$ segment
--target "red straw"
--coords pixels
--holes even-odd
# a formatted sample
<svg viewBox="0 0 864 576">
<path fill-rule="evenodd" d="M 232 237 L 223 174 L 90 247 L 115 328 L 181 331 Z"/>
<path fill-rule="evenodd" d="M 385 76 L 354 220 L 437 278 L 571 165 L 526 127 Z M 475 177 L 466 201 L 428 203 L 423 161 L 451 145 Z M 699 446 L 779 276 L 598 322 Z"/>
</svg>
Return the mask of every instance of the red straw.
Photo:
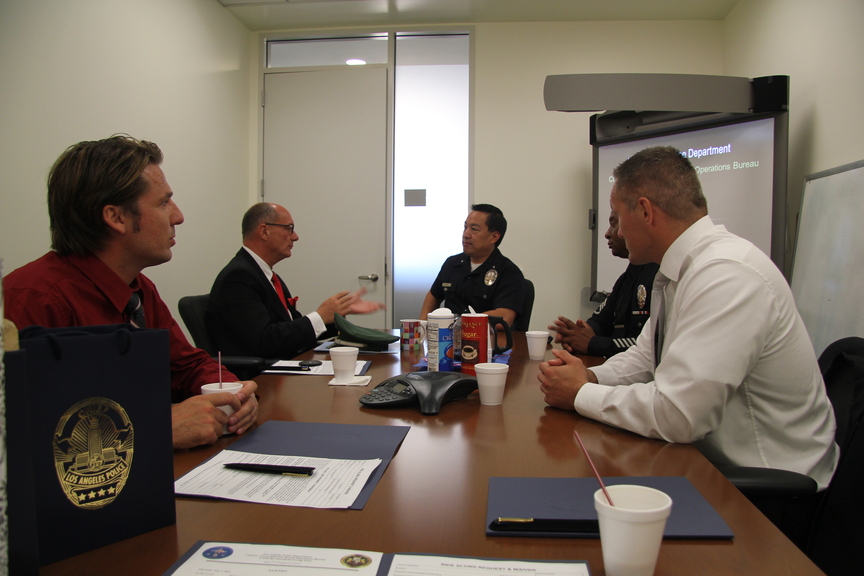
<svg viewBox="0 0 864 576">
<path fill-rule="evenodd" d="M 219 374 L 219 388 L 221 389 L 223 388 L 222 383 L 222 370 L 221 355 L 221 351 L 216 352 L 218 356 Z"/>
<path fill-rule="evenodd" d="M 577 431 L 574 429 L 574 435 L 585 456 L 589 463 L 598 482 L 599 483 L 608 502 L 611 506 L 615 506 L 597 470 Z"/>
</svg>

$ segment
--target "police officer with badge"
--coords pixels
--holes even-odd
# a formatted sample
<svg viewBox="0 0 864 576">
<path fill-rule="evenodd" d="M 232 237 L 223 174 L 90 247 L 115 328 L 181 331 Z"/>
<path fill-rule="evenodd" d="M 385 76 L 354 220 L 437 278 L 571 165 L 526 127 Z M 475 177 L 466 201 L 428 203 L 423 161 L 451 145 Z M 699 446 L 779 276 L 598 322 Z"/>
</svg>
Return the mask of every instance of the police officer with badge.
<svg viewBox="0 0 864 576">
<path fill-rule="evenodd" d="M 420 319 L 426 319 L 428 314 L 443 305 L 457 315 L 470 312 L 469 305 L 475 312 L 501 317 L 511 326 L 521 312 L 526 290 L 524 276 L 518 267 L 497 249 L 506 233 L 507 223 L 501 210 L 489 204 L 475 204 L 465 221 L 462 239 L 463 252 L 448 258 L 444 263 L 422 305 Z"/>
<path fill-rule="evenodd" d="M 573 353 L 609 357 L 619 353 L 634 345 L 638 336 L 649 317 L 650 303 L 653 282 L 659 265 L 654 263 L 639 265 L 629 264 L 626 270 L 617 280 L 612 291 L 594 314 L 586 321 L 579 320 L 575 322 L 561 315 L 548 329 L 556 332 L 555 341 L 562 344 L 563 349 Z M 618 233 L 618 216 L 613 212 L 609 218 L 609 227 L 604 236 L 613 255 L 625 259 L 630 256 L 624 240 Z"/>
</svg>

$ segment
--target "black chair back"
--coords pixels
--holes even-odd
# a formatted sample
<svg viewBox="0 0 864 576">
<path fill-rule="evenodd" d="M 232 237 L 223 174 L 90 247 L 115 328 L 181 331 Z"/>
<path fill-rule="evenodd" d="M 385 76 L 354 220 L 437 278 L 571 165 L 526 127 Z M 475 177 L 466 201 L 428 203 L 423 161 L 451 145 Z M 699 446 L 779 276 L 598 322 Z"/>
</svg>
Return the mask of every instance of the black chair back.
<svg viewBox="0 0 864 576">
<path fill-rule="evenodd" d="M 184 296 L 178 302 L 178 308 L 180 315 L 190 334 L 196 347 L 201 348 L 212 357 L 217 357 L 218 348 L 206 329 L 205 318 L 209 300 L 209 294 L 204 295 Z M 258 357 L 236 356 L 226 356 L 222 355 L 222 364 L 242 380 L 248 380 L 254 378 L 275 361 Z"/>
<path fill-rule="evenodd" d="M 205 316 L 209 300 L 209 294 L 204 295 L 186 296 L 181 298 L 178 302 L 178 308 L 180 315 L 194 342 L 195 346 L 204 350 L 213 357 L 217 354 L 216 346 L 208 332 L 205 323 Z"/>
<path fill-rule="evenodd" d="M 513 330 L 520 331 L 528 331 L 535 298 L 535 288 L 533 282 L 527 279 L 525 279 L 526 290 L 521 313 L 516 318 L 513 325 Z"/>
<path fill-rule="evenodd" d="M 828 576 L 860 574 L 864 563 L 864 492 L 862 488 L 864 484 L 864 338 L 850 337 L 833 342 L 820 356 L 819 363 L 837 423 L 835 438 L 840 450 L 840 459 L 832 481 L 824 492 L 812 524 L 806 553 Z"/>
</svg>

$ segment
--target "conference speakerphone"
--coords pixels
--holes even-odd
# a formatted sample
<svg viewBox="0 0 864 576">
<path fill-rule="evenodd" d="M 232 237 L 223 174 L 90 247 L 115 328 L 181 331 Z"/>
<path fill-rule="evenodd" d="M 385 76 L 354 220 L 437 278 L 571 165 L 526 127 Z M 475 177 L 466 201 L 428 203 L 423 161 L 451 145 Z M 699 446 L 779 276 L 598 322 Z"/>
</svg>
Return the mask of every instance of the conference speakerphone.
<svg viewBox="0 0 864 576">
<path fill-rule="evenodd" d="M 463 399 L 478 388 L 476 378 L 452 372 L 412 372 L 391 378 L 380 383 L 372 390 L 363 395 L 359 400 L 363 406 L 371 408 L 386 408 L 419 405 L 424 416 L 438 414 L 442 405 L 453 401 Z"/>
</svg>

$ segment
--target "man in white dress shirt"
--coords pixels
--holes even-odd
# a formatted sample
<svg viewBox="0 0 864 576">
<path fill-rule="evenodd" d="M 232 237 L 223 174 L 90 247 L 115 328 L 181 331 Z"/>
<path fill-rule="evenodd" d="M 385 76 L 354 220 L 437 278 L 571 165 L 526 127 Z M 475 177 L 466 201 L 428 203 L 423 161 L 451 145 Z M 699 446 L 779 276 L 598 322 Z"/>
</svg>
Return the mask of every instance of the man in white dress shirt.
<svg viewBox="0 0 864 576">
<path fill-rule="evenodd" d="M 661 263 L 654 284 L 650 318 L 633 347 L 590 370 L 567 352 L 554 350 L 556 358 L 540 366 L 539 380 L 547 403 L 644 436 L 679 443 L 692 443 L 715 464 L 774 468 L 794 471 L 812 477 L 823 490 L 831 480 L 839 455 L 834 441 L 835 421 L 811 343 L 784 277 L 764 253 L 747 241 L 712 223 L 698 178 L 692 164 L 672 147 L 644 149 L 616 167 L 610 203 L 619 220 L 619 235 L 625 239 L 631 264 Z"/>
</svg>

